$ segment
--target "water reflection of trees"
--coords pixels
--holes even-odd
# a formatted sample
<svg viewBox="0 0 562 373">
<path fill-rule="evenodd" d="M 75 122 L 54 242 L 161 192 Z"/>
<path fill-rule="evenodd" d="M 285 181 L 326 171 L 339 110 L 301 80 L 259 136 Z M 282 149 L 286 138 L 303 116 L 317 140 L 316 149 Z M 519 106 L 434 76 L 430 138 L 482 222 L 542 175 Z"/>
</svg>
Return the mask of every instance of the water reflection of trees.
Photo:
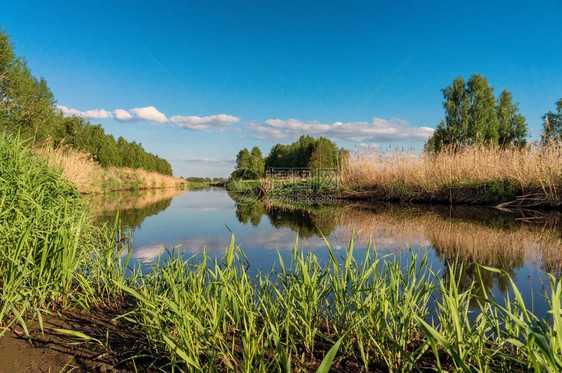
<svg viewBox="0 0 562 373">
<path fill-rule="evenodd" d="M 474 283 L 474 291 L 483 295 L 484 290 L 489 292 L 495 284 L 504 293 L 509 287 L 509 278 L 504 275 L 482 270 L 478 272 L 479 268 L 478 264 L 502 269 L 512 276 L 527 263 L 537 264 L 545 271 L 560 276 L 562 268 L 561 214 L 557 212 L 521 211 L 504 212 L 493 209 L 465 207 L 395 205 L 365 206 L 347 206 L 339 212 L 342 234 L 351 234 L 350 224 L 363 230 L 360 234 L 377 231 L 396 236 L 425 237 L 437 256 L 445 265 L 445 280 L 449 275 L 449 265 L 453 266 L 459 275 L 461 288 L 466 289 Z"/>
<path fill-rule="evenodd" d="M 96 215 L 96 224 L 102 224 L 107 223 L 113 225 L 117 211 L 119 211 L 119 217 L 121 221 L 121 226 L 126 228 L 135 229 L 140 227 L 142 223 L 147 217 L 155 215 L 168 208 L 171 204 L 173 196 L 178 195 L 186 191 L 171 188 L 134 192 L 123 192 L 111 193 L 99 196 L 95 196 L 90 202 L 91 207 Z"/>
<path fill-rule="evenodd" d="M 237 204 L 236 211 L 236 217 L 241 223 L 246 224 L 249 222 L 254 226 L 258 226 L 261 221 L 261 217 L 265 214 L 265 205 L 259 201 L 251 203 L 243 204 Z"/>
<path fill-rule="evenodd" d="M 299 233 L 300 237 L 307 238 L 324 235 L 330 235 L 336 227 L 337 222 L 333 214 L 330 214 L 329 211 L 309 211 L 301 209 L 297 211 L 292 210 L 281 207 L 272 206 L 266 209 L 266 213 L 272 225 L 278 229 L 284 227 Z"/>
<path fill-rule="evenodd" d="M 445 266 L 444 277 L 449 278 L 449 264 L 457 270 L 461 289 L 466 289 L 474 283 L 474 291 L 482 295 L 496 286 L 504 293 L 509 287 L 509 278 L 504 275 L 479 269 L 481 265 L 502 269 L 512 277 L 527 263 L 538 264 L 545 271 L 558 275 L 562 274 L 561 214 L 556 212 L 534 212 L 526 211 L 504 212 L 489 208 L 432 206 L 386 204 L 382 205 L 347 205 L 335 207 L 316 207 L 312 209 L 293 208 L 256 202 L 238 205 L 236 213 L 240 222 L 258 225 L 265 214 L 275 228 L 289 228 L 304 237 L 336 234 L 341 242 L 347 242 L 351 234 L 358 231 L 358 241 L 366 243 L 371 234 L 377 248 L 401 250 L 409 243 L 418 246 L 431 247 L 437 257 Z"/>
<path fill-rule="evenodd" d="M 468 206 L 449 207 L 445 206 L 382 204 L 378 205 L 351 204 L 342 206 L 315 207 L 308 209 L 271 205 L 259 201 L 249 204 L 239 204 L 236 213 L 240 222 L 258 225 L 265 214 L 275 228 L 289 228 L 306 238 L 323 234 L 327 236 L 335 232 L 341 242 L 347 242 L 354 231 L 358 234 L 358 241 L 366 243 L 371 235 L 376 247 L 402 249 L 408 244 L 416 246 L 431 246 L 437 257 L 446 265 L 460 261 L 467 284 L 478 279 L 478 264 L 501 269 L 512 275 L 526 263 L 538 264 L 544 271 L 560 275 L 562 271 L 562 214 L 555 212 L 526 211 L 522 210 L 505 212 L 490 208 L 479 208 Z M 502 289 L 508 289 L 508 277 L 489 272 L 482 274 L 486 289 L 495 283 Z"/>
<path fill-rule="evenodd" d="M 250 222 L 253 226 L 257 226 L 261 221 L 263 215 L 267 216 L 272 226 L 278 229 L 283 228 L 289 228 L 304 238 L 331 234 L 337 226 L 336 216 L 329 213 L 331 210 L 321 208 L 316 211 L 297 208 L 292 208 L 288 206 L 276 206 L 264 203 L 260 201 L 250 203 L 241 203 L 237 204 L 236 215 L 239 221 L 244 224 Z"/>
<path fill-rule="evenodd" d="M 142 208 L 138 208 L 125 210 L 121 210 L 119 213 L 119 217 L 121 221 L 121 226 L 134 230 L 140 227 L 143 221 L 148 217 L 155 215 L 168 208 L 171 204 L 172 198 L 167 199 L 163 200 L 153 203 Z M 104 215 L 103 219 L 111 224 L 114 221 L 116 212 L 110 215 Z"/>
<path fill-rule="evenodd" d="M 493 272 L 486 270 L 479 266 L 480 262 L 456 260 L 452 261 L 445 256 L 443 259 L 445 268 L 442 276 L 447 284 L 454 277 L 458 282 L 458 287 L 460 292 L 466 291 L 472 288 L 472 293 L 481 297 L 491 294 L 491 290 L 496 284 L 501 293 L 506 293 L 510 287 L 510 282 L 509 277 L 513 277 L 515 273 L 514 267 L 504 266 L 500 268 L 506 271 L 508 275 Z M 471 305 L 475 306 L 477 303 L 477 299 L 471 297 Z M 451 269 L 456 276 L 452 277 Z"/>
</svg>

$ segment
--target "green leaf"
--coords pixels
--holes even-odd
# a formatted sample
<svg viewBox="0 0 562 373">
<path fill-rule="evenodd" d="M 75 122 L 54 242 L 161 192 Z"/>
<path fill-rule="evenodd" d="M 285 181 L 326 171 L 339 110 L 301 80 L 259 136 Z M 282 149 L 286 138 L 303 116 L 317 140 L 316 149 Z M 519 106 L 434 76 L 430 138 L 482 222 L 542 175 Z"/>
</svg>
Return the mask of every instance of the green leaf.
<svg viewBox="0 0 562 373">
<path fill-rule="evenodd" d="M 164 335 L 162 336 L 167 345 L 175 352 L 189 365 L 199 370 L 201 370 L 201 368 L 197 362 L 196 362 L 192 359 L 170 339 L 166 336 Z"/>
<path fill-rule="evenodd" d="M 317 370 L 317 373 L 328 373 L 337 353 L 340 345 L 344 337 L 342 336 L 332 347 L 328 352 L 320 365 Z"/>
<path fill-rule="evenodd" d="M 96 342 L 103 346 L 103 343 L 97 339 L 89 336 L 83 333 L 76 331 L 65 329 L 53 328 L 52 330 L 56 331 L 57 332 L 69 335 L 86 340 Z"/>
</svg>

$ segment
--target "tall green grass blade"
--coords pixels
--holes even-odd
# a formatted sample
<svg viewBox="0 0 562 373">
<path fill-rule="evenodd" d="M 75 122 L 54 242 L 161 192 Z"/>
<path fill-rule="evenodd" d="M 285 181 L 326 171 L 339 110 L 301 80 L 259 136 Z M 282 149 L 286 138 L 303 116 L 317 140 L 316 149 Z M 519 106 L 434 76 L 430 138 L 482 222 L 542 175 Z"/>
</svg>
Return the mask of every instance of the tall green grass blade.
<svg viewBox="0 0 562 373">
<path fill-rule="evenodd" d="M 319 373 L 328 373 L 330 370 L 332 364 L 336 356 L 343 339 L 343 337 L 342 337 L 332 346 L 322 361 L 316 372 Z"/>
</svg>

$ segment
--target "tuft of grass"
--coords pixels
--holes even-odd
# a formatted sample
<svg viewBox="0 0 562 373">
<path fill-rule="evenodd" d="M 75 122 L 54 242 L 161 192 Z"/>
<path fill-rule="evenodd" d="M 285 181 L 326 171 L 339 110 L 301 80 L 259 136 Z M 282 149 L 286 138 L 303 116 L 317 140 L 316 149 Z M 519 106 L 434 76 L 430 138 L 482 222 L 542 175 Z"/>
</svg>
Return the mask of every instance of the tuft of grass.
<svg viewBox="0 0 562 373">
<path fill-rule="evenodd" d="M 6 135 L 0 135 L 0 248 L 0 324 L 11 324 L 15 319 L 25 327 L 24 320 L 28 313 L 39 313 L 41 308 L 66 303 L 78 297 L 74 292 L 86 292 L 89 287 L 87 278 L 81 271 L 81 267 L 95 249 L 99 231 L 92 225 L 92 218 L 76 187 L 64 178 L 60 170 L 54 170 L 46 163 L 41 160 L 17 138 Z"/>
</svg>

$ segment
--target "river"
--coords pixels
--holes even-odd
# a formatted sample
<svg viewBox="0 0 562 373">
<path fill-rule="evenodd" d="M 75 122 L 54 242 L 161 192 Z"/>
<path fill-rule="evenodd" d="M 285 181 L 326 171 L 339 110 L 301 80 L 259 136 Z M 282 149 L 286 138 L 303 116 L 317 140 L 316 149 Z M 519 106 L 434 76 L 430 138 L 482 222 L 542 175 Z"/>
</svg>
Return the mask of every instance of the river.
<svg viewBox="0 0 562 373">
<path fill-rule="evenodd" d="M 495 209 L 464 206 L 451 207 L 447 206 L 343 203 L 302 209 L 266 204 L 258 201 L 242 204 L 238 203 L 222 187 L 182 191 L 170 189 L 110 194 L 95 198 L 92 202 L 100 223 L 113 221 L 117 210 L 120 214 L 122 227 L 131 231 L 133 238 L 131 257 L 147 269 L 156 260 L 164 248 L 173 249 L 187 257 L 201 253 L 206 246 L 208 255 L 221 257 L 234 234 L 236 244 L 242 248 L 250 263 L 249 272 L 268 271 L 279 262 L 279 254 L 285 262 L 289 260 L 298 238 L 299 249 L 312 252 L 322 260 L 329 260 L 323 235 L 335 251 L 342 254 L 355 233 L 355 255 L 358 260 L 364 255 L 370 239 L 378 255 L 409 255 L 408 247 L 417 252 L 426 253 L 433 269 L 446 276 L 449 266 L 462 267 L 460 287 L 467 288 L 472 281 L 478 278 L 478 264 L 499 268 L 507 272 L 522 292 L 527 306 L 539 314 L 546 314 L 546 304 L 543 296 L 551 285 L 544 272 L 549 272 L 560 278 L 562 266 L 562 215 L 556 212 L 538 211 L 521 211 L 503 212 Z M 501 300 L 510 291 L 509 277 L 483 270 L 481 283 L 474 291 L 491 293 Z"/>
</svg>

